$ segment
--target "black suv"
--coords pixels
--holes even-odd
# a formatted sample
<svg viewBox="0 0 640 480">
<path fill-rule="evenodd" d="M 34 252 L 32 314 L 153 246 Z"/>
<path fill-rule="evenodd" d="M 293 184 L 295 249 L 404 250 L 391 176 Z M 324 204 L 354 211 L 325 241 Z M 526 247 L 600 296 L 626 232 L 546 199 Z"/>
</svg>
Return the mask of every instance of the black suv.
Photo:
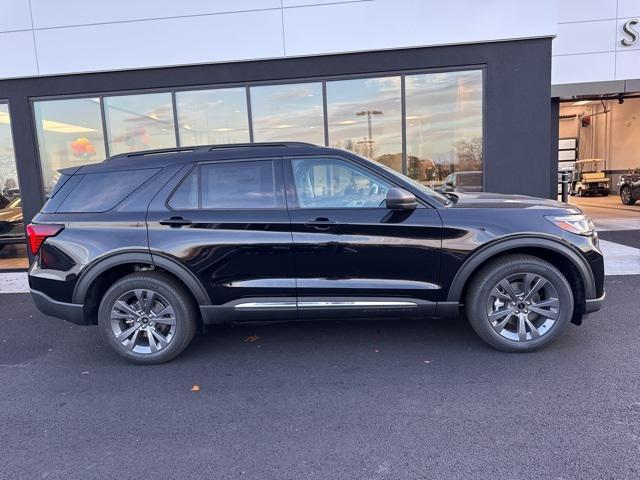
<svg viewBox="0 0 640 480">
<path fill-rule="evenodd" d="M 603 259 L 591 221 L 576 207 L 545 199 L 482 193 L 441 195 L 390 169 L 346 151 L 298 143 L 280 143 L 185 148 L 118 155 L 98 164 L 61 170 L 62 175 L 46 204 L 27 229 L 30 249 L 36 257 L 28 275 L 33 298 L 41 312 L 80 324 L 97 324 L 104 339 L 117 353 L 137 363 L 158 363 L 171 359 L 187 346 L 200 326 L 227 322 L 353 318 L 450 317 L 463 308 L 474 330 L 489 344 L 504 351 L 531 351 L 556 339 L 569 322 L 580 324 L 583 314 L 599 309 L 603 300 Z"/>
</svg>

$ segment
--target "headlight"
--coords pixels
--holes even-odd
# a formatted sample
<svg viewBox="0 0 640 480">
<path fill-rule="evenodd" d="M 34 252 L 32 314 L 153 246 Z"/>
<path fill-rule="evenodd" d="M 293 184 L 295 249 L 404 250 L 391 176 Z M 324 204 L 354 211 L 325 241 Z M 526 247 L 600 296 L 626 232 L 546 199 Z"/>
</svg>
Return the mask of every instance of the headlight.
<svg viewBox="0 0 640 480">
<path fill-rule="evenodd" d="M 591 236 L 594 232 L 594 225 L 590 218 L 583 215 L 566 215 L 564 216 L 546 216 L 545 218 L 563 230 L 576 234 L 586 236 Z"/>
</svg>

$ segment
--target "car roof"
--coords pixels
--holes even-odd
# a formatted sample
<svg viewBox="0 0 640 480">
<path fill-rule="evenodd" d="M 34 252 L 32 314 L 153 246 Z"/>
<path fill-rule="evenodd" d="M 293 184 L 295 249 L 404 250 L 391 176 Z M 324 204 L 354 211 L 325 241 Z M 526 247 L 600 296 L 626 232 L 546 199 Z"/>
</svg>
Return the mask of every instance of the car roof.
<svg viewBox="0 0 640 480">
<path fill-rule="evenodd" d="M 153 168 L 161 168 L 171 165 L 196 162 L 275 157 L 320 154 L 344 154 L 344 150 L 300 142 L 267 142 L 263 143 L 212 145 L 174 148 L 133 152 L 113 156 L 100 163 L 86 165 L 78 167 L 72 167 L 59 170 L 63 174 L 67 175 L 138 169 Z"/>
</svg>

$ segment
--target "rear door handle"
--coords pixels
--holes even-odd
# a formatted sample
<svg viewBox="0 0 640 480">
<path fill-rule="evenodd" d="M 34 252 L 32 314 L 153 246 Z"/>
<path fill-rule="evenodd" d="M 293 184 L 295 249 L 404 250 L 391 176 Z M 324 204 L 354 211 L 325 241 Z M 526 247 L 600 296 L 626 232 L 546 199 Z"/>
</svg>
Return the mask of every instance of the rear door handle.
<svg viewBox="0 0 640 480">
<path fill-rule="evenodd" d="M 325 217 L 321 217 L 305 222 L 306 226 L 313 228 L 317 230 L 328 230 L 337 225 L 337 223 Z"/>
<path fill-rule="evenodd" d="M 161 220 L 158 222 L 162 225 L 168 225 L 172 227 L 188 226 L 192 224 L 191 220 L 184 219 L 183 217 L 179 217 L 175 216 L 168 219 Z"/>
</svg>

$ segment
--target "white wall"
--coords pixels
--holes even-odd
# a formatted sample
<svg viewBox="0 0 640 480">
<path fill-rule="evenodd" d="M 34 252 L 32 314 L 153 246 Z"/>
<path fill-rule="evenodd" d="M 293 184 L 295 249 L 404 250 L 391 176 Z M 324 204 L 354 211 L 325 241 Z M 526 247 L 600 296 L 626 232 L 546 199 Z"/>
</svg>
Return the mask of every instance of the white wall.
<svg viewBox="0 0 640 480">
<path fill-rule="evenodd" d="M 120 0 L 98 1 L 76 0 L 0 0 L 0 78 L 85 72 L 171 65 L 206 63 L 406 47 L 489 41 L 554 35 L 556 31 L 555 0 L 445 0 Z"/>
<path fill-rule="evenodd" d="M 553 43 L 552 85 L 592 82 L 611 82 L 632 79 L 640 79 L 640 42 L 630 47 L 623 46 L 620 42 L 624 37 L 622 27 L 627 20 L 640 17 L 640 0 L 558 0 L 558 36 Z"/>
</svg>

